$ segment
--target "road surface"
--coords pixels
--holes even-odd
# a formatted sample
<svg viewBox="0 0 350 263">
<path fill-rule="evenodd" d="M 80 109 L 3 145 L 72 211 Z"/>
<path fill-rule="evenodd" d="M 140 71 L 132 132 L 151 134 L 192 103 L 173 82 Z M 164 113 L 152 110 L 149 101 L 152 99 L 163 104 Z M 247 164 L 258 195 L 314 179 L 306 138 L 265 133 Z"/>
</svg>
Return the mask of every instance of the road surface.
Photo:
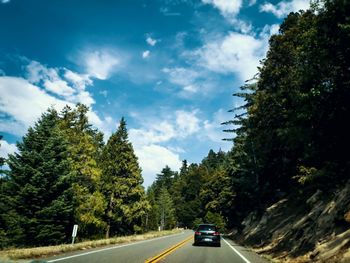
<svg viewBox="0 0 350 263">
<path fill-rule="evenodd" d="M 232 241 L 225 238 L 221 239 L 221 247 L 199 246 L 193 246 L 193 231 L 187 230 L 182 233 L 169 236 L 131 243 L 123 245 L 119 245 L 83 251 L 79 251 L 55 257 L 45 259 L 39 262 L 76 263 L 142 263 L 146 262 L 153 263 L 159 262 L 166 263 L 178 263 L 182 262 L 195 263 L 215 262 L 226 263 L 267 263 L 268 261 L 260 257 L 256 254 L 242 247 L 237 245 Z"/>
</svg>

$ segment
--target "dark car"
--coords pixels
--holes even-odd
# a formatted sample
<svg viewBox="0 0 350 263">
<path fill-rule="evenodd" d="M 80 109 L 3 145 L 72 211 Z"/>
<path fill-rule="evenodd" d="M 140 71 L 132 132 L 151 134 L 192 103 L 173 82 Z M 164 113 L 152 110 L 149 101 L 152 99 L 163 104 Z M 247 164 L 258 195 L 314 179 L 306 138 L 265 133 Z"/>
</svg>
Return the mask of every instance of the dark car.
<svg viewBox="0 0 350 263">
<path fill-rule="evenodd" d="M 210 244 L 215 245 L 219 247 L 221 246 L 220 238 L 220 234 L 215 224 L 200 224 L 195 231 L 194 238 L 194 245 L 203 244 Z"/>
</svg>

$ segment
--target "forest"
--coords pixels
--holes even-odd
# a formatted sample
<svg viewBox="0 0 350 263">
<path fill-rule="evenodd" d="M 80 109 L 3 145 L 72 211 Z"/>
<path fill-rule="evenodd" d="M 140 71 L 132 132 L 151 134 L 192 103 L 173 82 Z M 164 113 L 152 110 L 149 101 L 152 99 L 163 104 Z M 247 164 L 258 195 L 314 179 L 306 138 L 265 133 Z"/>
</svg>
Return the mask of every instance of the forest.
<svg viewBox="0 0 350 263">
<path fill-rule="evenodd" d="M 326 0 L 313 3 L 310 10 L 290 13 L 280 26 L 279 32 L 269 39 L 270 48 L 259 68 L 259 74 L 240 88 L 240 92 L 233 94 L 245 101 L 242 107 L 231 109 L 232 119 L 222 124 L 232 148 L 229 152 L 208 150 L 208 154 L 199 164 L 183 161 L 180 171 L 173 171 L 167 166 L 158 174 L 153 184 L 145 191 L 142 185 L 143 181 L 140 168 L 127 132 L 126 121 L 122 118 L 118 128 L 104 144 L 103 134 L 90 125 L 86 115 L 88 108 L 80 103 L 73 109 L 67 106 L 61 113 L 49 108 L 17 144 L 18 152 L 1 161 L 2 165 L 6 162 L 10 170 L 1 170 L 0 217 L 0 247 L 17 246 L 37 246 L 69 242 L 73 223 L 78 224 L 80 238 L 95 238 L 116 236 L 177 227 L 191 228 L 202 222 L 216 223 L 223 232 L 230 229 L 240 229 L 242 220 L 253 211 L 261 213 L 270 205 L 289 194 L 302 199 L 319 189 L 329 193 L 349 180 L 350 168 L 350 129 L 348 124 L 350 104 L 350 2 L 345 0 Z"/>
</svg>

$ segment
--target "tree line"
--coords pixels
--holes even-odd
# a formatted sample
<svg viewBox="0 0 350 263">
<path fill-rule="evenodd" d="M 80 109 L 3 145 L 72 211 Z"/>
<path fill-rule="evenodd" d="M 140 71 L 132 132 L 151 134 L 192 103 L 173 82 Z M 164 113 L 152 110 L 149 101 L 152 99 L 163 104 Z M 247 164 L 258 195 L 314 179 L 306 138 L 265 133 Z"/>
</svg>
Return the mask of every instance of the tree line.
<svg viewBox="0 0 350 263">
<path fill-rule="evenodd" d="M 121 119 L 118 129 L 111 135 L 105 145 L 103 141 L 103 134 L 91 126 L 88 121 L 87 114 L 88 108 L 79 103 L 74 109 L 67 106 L 59 113 L 55 109 L 50 109 L 41 116 L 34 126 L 29 128 L 22 141 L 17 143 L 18 152 L 10 155 L 7 161 L 10 171 L 1 171 L 6 174 L 0 178 L 1 187 L 0 204 L 0 246 L 30 246 L 54 244 L 69 242 L 72 231 L 73 224 L 79 224 L 79 238 L 94 238 L 113 235 L 121 235 L 142 232 L 142 219 L 148 210 L 149 206 L 142 183 L 141 171 L 131 143 L 129 143 L 125 119 Z"/>
<path fill-rule="evenodd" d="M 241 87 L 241 91 L 233 95 L 243 99 L 244 103 L 241 107 L 230 110 L 234 115 L 233 119 L 226 122 L 228 135 L 234 133 L 235 137 L 227 140 L 233 141 L 233 148 L 227 153 L 210 151 L 200 164 L 189 164 L 184 162 L 180 172 L 173 172 L 168 167 L 164 168 L 146 194 L 151 205 L 151 213 L 147 227 L 156 228 L 156 222 L 164 222 L 165 227 L 180 226 L 192 227 L 201 222 L 218 223 L 222 227 L 240 229 L 242 220 L 253 211 L 261 215 L 267 207 L 282 198 L 289 197 L 305 200 L 318 189 L 330 194 L 337 187 L 349 179 L 350 169 L 350 126 L 348 125 L 350 114 L 350 2 L 343 0 L 325 0 L 312 3 L 310 10 L 289 14 L 280 26 L 279 32 L 271 37 L 269 41 L 270 47 L 266 57 L 261 63 L 258 76 Z M 232 130 L 232 124 L 239 128 Z"/>
<path fill-rule="evenodd" d="M 269 205 L 288 196 L 302 200 L 319 188 L 328 193 L 349 179 L 350 169 L 350 160 L 348 152 L 350 148 L 350 129 L 348 125 L 350 106 L 350 2 L 343 0 L 326 0 L 312 3 L 310 10 L 289 14 L 280 26 L 279 32 L 269 39 L 270 48 L 265 59 L 261 63 L 258 76 L 241 87 L 241 91 L 234 94 L 245 101 L 242 106 L 231 110 L 235 117 L 225 123 L 234 146 L 227 152 L 215 152 L 211 150 L 199 164 L 183 162 L 180 171 L 174 171 L 165 166 L 145 193 L 142 187 L 141 171 L 131 144 L 128 140 L 125 119 L 121 121 L 118 129 L 104 146 L 101 133 L 91 127 L 86 118 L 87 107 L 79 105 L 74 109 L 67 107 L 59 113 L 51 109 L 32 127 L 17 146 L 18 152 L 9 156 L 8 163 L 10 171 L 0 179 L 1 186 L 0 207 L 0 246 L 55 244 L 68 241 L 72 227 L 72 222 L 79 223 L 81 237 L 93 237 L 117 235 L 160 229 L 169 229 L 177 226 L 191 228 L 202 222 L 216 223 L 222 230 L 234 228 L 240 229 L 242 220 L 253 211 L 262 214 Z M 230 128 L 233 123 L 238 129 Z"/>
</svg>

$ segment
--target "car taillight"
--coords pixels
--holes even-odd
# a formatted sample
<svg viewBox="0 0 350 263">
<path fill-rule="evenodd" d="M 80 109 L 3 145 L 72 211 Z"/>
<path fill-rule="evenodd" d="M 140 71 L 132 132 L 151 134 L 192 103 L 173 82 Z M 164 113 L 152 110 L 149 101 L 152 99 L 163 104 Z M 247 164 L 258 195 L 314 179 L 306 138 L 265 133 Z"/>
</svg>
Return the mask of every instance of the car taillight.
<svg viewBox="0 0 350 263">
<path fill-rule="evenodd" d="M 220 233 L 219 232 L 215 232 L 214 235 L 220 235 Z"/>
<path fill-rule="evenodd" d="M 201 235 L 201 232 L 197 232 L 199 231 L 195 232 L 195 235 Z"/>
</svg>

